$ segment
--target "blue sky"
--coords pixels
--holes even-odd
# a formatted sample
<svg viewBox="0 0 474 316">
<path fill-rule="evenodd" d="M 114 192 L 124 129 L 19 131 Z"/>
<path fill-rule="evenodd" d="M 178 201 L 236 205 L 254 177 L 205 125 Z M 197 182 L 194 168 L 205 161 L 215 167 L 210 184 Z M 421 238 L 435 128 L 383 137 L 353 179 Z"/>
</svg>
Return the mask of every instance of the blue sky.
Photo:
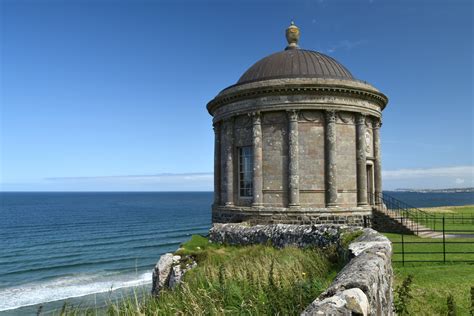
<svg viewBox="0 0 474 316">
<path fill-rule="evenodd" d="M 285 47 L 284 31 L 292 18 L 301 30 L 300 46 L 330 55 L 346 66 L 359 79 L 368 81 L 389 96 L 390 102 L 383 114 L 382 143 L 384 189 L 401 187 L 430 188 L 474 186 L 473 141 L 473 1 L 385 1 L 379 0 L 307 1 L 45 1 L 0 0 L 1 53 L 0 112 L 1 116 L 0 155 L 1 163 L 0 190 L 212 190 L 213 135 L 210 117 L 205 108 L 206 103 L 225 87 L 235 83 L 243 72 L 259 59 Z"/>
</svg>

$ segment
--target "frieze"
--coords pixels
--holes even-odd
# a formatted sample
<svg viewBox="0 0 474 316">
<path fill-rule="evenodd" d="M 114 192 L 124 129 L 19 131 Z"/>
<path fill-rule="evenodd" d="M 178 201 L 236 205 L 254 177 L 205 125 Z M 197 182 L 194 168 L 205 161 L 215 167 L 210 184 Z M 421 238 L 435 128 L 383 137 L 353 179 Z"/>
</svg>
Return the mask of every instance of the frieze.
<svg viewBox="0 0 474 316">
<path fill-rule="evenodd" d="M 334 109 L 345 112 L 354 113 L 358 113 L 363 112 L 374 117 L 380 117 L 380 108 L 372 104 L 347 104 L 325 103 L 315 102 L 314 100 L 303 103 L 296 103 L 292 104 L 283 102 L 279 104 L 271 104 L 259 103 L 252 99 L 252 102 L 240 103 L 234 103 L 226 105 L 217 109 L 214 114 L 214 123 L 230 116 L 247 115 L 252 112 L 260 111 L 262 114 L 277 111 L 284 111 L 292 109 L 315 111 L 323 111 L 327 109 Z"/>
<path fill-rule="evenodd" d="M 355 119 L 353 114 L 348 112 L 338 112 L 337 115 L 336 122 L 342 124 L 354 124 Z"/>
<path fill-rule="evenodd" d="M 242 128 L 246 129 L 251 127 L 252 123 L 252 119 L 247 115 L 239 115 L 241 116 L 237 116 L 235 120 L 235 129 Z"/>
<path fill-rule="evenodd" d="M 309 86 L 304 87 L 300 86 L 296 87 L 286 87 L 269 87 L 245 90 L 232 93 L 225 94 L 218 96 L 208 103 L 208 108 L 212 113 L 219 106 L 224 104 L 242 100 L 243 99 L 249 99 L 261 97 L 266 94 L 270 94 L 272 98 L 279 94 L 286 94 L 288 98 L 289 96 L 291 101 L 296 100 L 300 100 L 300 98 L 310 94 L 326 94 L 324 95 L 333 94 L 337 96 L 330 96 L 334 100 L 342 95 L 347 95 L 351 94 L 356 96 L 357 99 L 365 98 L 376 103 L 383 109 L 388 101 L 384 95 L 379 93 L 356 89 L 341 87 L 313 87 Z"/>
<path fill-rule="evenodd" d="M 286 118 L 283 112 L 279 111 L 278 112 L 274 112 L 266 113 L 263 115 L 263 124 L 271 124 L 269 125 L 278 124 L 282 124 L 286 123 Z"/>
<path fill-rule="evenodd" d="M 319 111 L 300 111 L 300 118 L 303 121 L 311 122 L 320 123 L 323 121 L 322 113 Z"/>
</svg>

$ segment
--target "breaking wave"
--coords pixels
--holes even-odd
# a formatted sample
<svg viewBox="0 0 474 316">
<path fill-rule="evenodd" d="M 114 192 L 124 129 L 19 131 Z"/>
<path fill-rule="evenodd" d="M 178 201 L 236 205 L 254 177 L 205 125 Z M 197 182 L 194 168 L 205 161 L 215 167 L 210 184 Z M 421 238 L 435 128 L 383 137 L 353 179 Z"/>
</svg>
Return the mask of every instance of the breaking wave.
<svg viewBox="0 0 474 316">
<path fill-rule="evenodd" d="M 5 311 L 38 304 L 79 297 L 98 293 L 102 293 L 124 288 L 146 285 L 151 283 L 152 273 L 148 272 L 139 274 L 135 273 L 123 274 L 103 272 L 105 273 L 87 274 L 82 274 L 71 276 L 56 278 L 48 281 L 23 284 L 19 286 L 0 289 L 0 311 Z"/>
</svg>

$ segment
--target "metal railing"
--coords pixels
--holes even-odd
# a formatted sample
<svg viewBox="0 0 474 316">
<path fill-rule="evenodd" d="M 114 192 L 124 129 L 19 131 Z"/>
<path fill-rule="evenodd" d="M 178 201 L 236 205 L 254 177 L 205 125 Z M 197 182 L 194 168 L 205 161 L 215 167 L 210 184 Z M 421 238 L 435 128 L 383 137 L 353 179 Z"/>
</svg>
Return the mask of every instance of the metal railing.
<svg viewBox="0 0 474 316">
<path fill-rule="evenodd" d="M 461 214 L 431 213 L 410 205 L 391 196 L 385 193 L 381 193 L 375 196 L 376 206 L 378 209 L 400 223 L 405 227 L 417 235 L 424 232 L 445 232 L 461 234 L 474 234 L 474 213 L 469 214 Z M 446 224 L 443 229 L 442 223 Z"/>
<path fill-rule="evenodd" d="M 456 238 L 449 238 L 453 235 L 446 234 L 453 231 L 447 231 L 445 217 L 441 218 L 440 231 L 443 235 L 439 238 L 427 239 L 412 239 L 417 237 L 401 235 L 401 241 L 392 241 L 394 248 L 392 262 L 399 262 L 403 264 L 408 263 L 435 262 L 459 262 L 474 263 L 474 238 L 466 238 L 462 239 Z M 464 230 L 474 233 L 474 230 Z"/>
<path fill-rule="evenodd" d="M 375 195 L 374 194 L 375 203 L 377 208 L 399 222 L 408 229 L 417 234 L 424 230 L 430 229 L 435 230 L 436 228 L 436 216 L 404 202 L 386 194 L 387 193 L 380 193 Z"/>
</svg>

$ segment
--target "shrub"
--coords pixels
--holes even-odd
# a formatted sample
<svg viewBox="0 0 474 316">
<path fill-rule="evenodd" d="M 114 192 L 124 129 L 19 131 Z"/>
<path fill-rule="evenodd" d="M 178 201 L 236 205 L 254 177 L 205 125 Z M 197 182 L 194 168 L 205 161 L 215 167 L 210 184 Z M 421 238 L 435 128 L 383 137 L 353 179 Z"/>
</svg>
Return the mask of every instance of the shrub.
<svg viewBox="0 0 474 316">
<path fill-rule="evenodd" d="M 413 275 L 409 275 L 403 280 L 402 284 L 395 289 L 394 308 L 395 312 L 399 315 L 409 315 L 408 304 L 412 298 L 411 291 L 411 285 L 413 281 Z"/>
</svg>

